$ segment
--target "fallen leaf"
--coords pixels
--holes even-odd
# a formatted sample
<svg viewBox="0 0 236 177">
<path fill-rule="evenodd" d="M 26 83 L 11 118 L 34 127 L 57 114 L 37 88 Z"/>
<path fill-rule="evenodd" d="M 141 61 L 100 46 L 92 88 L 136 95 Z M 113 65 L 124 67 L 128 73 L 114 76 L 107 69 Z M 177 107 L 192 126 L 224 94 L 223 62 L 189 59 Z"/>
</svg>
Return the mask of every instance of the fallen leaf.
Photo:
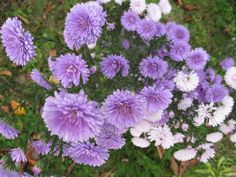
<svg viewBox="0 0 236 177">
<path fill-rule="evenodd" d="M 37 162 L 38 158 L 39 160 L 39 155 L 35 149 L 33 147 L 31 143 L 29 143 L 27 144 L 26 155 L 27 161 L 30 166 L 34 166 Z"/>
<path fill-rule="evenodd" d="M 103 172 L 99 177 L 111 177 L 113 173 L 113 171 L 111 170 L 107 172 Z"/>
<path fill-rule="evenodd" d="M 1 105 L 1 110 L 6 113 L 9 113 L 9 106 L 5 105 Z"/>
<path fill-rule="evenodd" d="M 0 73 L 1 76 L 12 76 L 12 72 L 8 70 L 1 70 Z"/>
<path fill-rule="evenodd" d="M 172 157 L 171 159 L 171 163 L 170 167 L 176 176 L 177 174 L 178 176 L 179 170 L 179 166 L 176 160 Z"/>
<path fill-rule="evenodd" d="M 200 7 L 192 4 L 186 4 L 182 7 L 186 10 L 189 11 L 197 10 L 202 9 Z"/>
<path fill-rule="evenodd" d="M 29 25 L 30 23 L 26 18 L 20 15 L 17 15 L 17 17 L 25 23 Z"/>
<path fill-rule="evenodd" d="M 25 109 L 23 109 L 25 108 L 21 106 L 20 103 L 15 100 L 11 100 L 11 104 L 10 102 L 11 107 L 14 111 L 14 114 L 17 115 L 25 115 L 26 113 Z"/>
<path fill-rule="evenodd" d="M 51 57 L 56 57 L 57 56 L 57 52 L 54 48 L 53 50 L 50 50 L 49 55 Z"/>
<path fill-rule="evenodd" d="M 193 18 L 192 20 L 192 16 L 188 16 L 184 18 L 184 21 L 187 22 L 192 22 Z"/>
<path fill-rule="evenodd" d="M 161 160 L 163 158 L 164 154 L 164 150 L 162 146 L 157 146 L 156 149 L 157 147 L 157 152 Z"/>
<path fill-rule="evenodd" d="M 53 4 L 51 3 L 47 3 L 47 4 L 44 11 L 43 16 L 44 19 L 46 19 L 49 13 L 52 9 L 53 8 Z"/>
</svg>

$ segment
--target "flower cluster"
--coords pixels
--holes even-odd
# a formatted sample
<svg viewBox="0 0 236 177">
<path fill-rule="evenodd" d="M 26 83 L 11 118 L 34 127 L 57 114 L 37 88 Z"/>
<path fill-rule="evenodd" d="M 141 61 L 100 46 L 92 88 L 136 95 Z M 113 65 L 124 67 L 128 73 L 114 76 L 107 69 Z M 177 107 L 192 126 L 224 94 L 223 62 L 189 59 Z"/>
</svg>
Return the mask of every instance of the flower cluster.
<svg viewBox="0 0 236 177">
<path fill-rule="evenodd" d="M 194 48 L 189 44 L 190 34 L 185 26 L 171 22 L 165 24 L 160 22 L 161 13 L 167 14 L 172 10 L 168 0 L 162 0 L 157 4 L 146 4 L 145 0 L 132 0 L 128 2 L 121 0 L 115 0 L 116 4 L 129 3 L 129 9 L 125 10 L 119 20 L 122 33 L 131 35 L 132 39 L 123 39 L 123 48 L 114 52 L 108 51 L 100 53 L 92 49 L 109 42 L 103 40 L 103 31 L 109 34 L 110 30 L 120 30 L 106 21 L 107 14 L 102 6 L 111 0 L 101 0 L 97 2 L 93 1 L 75 5 L 67 15 L 65 22 L 64 36 L 65 42 L 70 49 L 76 49 L 77 53 L 62 54 L 55 58 L 48 58 L 49 69 L 54 79 L 58 81 L 56 86 L 49 82 L 36 68 L 31 71 L 31 79 L 41 87 L 51 92 L 47 96 L 41 111 L 41 116 L 51 136 L 56 136 L 62 140 L 64 144 L 56 148 L 52 141 L 46 142 L 41 140 L 30 142 L 39 155 L 46 155 L 51 153 L 56 156 L 62 153 L 62 157 L 69 157 L 79 164 L 94 166 L 101 166 L 108 160 L 110 150 L 119 149 L 123 147 L 126 141 L 122 135 L 130 131 L 132 144 L 141 148 L 146 148 L 152 144 L 163 149 L 169 149 L 178 144 L 181 148 L 173 154 L 174 158 L 180 161 L 185 161 L 197 158 L 202 162 L 206 162 L 215 155 L 214 144 L 222 139 L 223 134 L 230 134 L 230 140 L 236 144 L 236 122 L 232 120 L 223 123 L 229 117 L 234 105 L 232 90 L 236 88 L 236 68 L 232 59 L 228 58 L 219 64 L 225 72 L 224 78 L 208 65 L 211 57 L 202 47 Z M 1 36 L 8 57 L 18 65 L 24 65 L 34 57 L 35 53 L 31 35 L 23 29 L 20 21 L 16 18 L 10 18 L 2 25 Z M 108 93 L 103 93 L 107 96 L 101 103 L 87 92 L 86 88 L 89 82 L 98 82 L 106 80 L 115 88 Z M 4 122 L 0 120 L 0 134 L 7 139 L 14 139 L 19 136 L 19 132 Z M 27 159 L 21 147 L 10 150 L 11 159 L 17 163 L 26 162 Z M 205 135 L 205 140 L 200 143 L 197 140 L 199 127 L 207 127 L 209 134 Z M 129 83 L 134 81 L 131 89 L 129 84 L 123 86 L 117 85 L 118 75 L 122 76 L 119 81 L 129 78 Z M 158 48 L 153 49 L 153 42 L 157 41 L 162 37 L 166 41 Z M 41 169 L 36 166 L 32 170 L 39 174 Z M 97 80 L 93 80 L 92 74 L 100 76 Z M 141 49 L 140 55 L 137 50 L 137 57 L 134 50 Z M 84 52 L 87 48 L 90 58 Z M 191 127 L 195 133 L 188 133 Z M 107 23 L 107 28 L 102 27 Z M 98 84 L 95 89 L 100 89 Z M 115 85 L 112 79 L 116 80 Z M 132 51 L 132 56 L 128 51 Z M 214 130 L 219 127 L 219 131 Z"/>
</svg>

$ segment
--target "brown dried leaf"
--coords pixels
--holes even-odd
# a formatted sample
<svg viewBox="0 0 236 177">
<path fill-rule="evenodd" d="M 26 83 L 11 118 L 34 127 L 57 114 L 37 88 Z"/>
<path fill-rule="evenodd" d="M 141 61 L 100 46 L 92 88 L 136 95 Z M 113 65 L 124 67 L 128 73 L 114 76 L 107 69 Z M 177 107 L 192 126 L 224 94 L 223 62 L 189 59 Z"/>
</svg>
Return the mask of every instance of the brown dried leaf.
<svg viewBox="0 0 236 177">
<path fill-rule="evenodd" d="M 188 11 L 198 10 L 201 9 L 200 7 L 192 4 L 184 4 L 183 8 Z"/>
<path fill-rule="evenodd" d="M 53 50 L 50 50 L 49 55 L 51 57 L 56 57 L 57 56 L 57 52 L 54 48 Z"/>
<path fill-rule="evenodd" d="M 44 11 L 43 16 L 44 19 L 46 19 L 49 13 L 52 9 L 53 8 L 53 4 L 51 3 L 47 3 L 47 4 Z"/>
<path fill-rule="evenodd" d="M 111 177 L 113 173 L 113 171 L 111 169 L 110 171 L 102 173 L 99 177 Z"/>
<path fill-rule="evenodd" d="M 5 105 L 1 105 L 1 110 L 6 113 L 9 113 L 9 106 Z"/>
<path fill-rule="evenodd" d="M 171 166 L 170 166 L 175 175 L 178 175 L 179 171 L 179 166 L 176 160 L 172 157 L 171 162 Z"/>
<path fill-rule="evenodd" d="M 164 150 L 162 146 L 157 146 L 157 152 L 161 160 L 163 158 L 165 150 L 164 152 Z"/>
<path fill-rule="evenodd" d="M 189 16 L 185 17 L 184 21 L 189 23 L 192 22 L 193 18 L 192 20 L 192 16 Z"/>
<path fill-rule="evenodd" d="M 17 15 L 17 17 L 25 23 L 29 25 L 30 23 L 26 18 L 20 15 Z"/>
<path fill-rule="evenodd" d="M 0 73 L 1 76 L 12 76 L 12 72 L 8 70 L 1 70 Z"/>
</svg>

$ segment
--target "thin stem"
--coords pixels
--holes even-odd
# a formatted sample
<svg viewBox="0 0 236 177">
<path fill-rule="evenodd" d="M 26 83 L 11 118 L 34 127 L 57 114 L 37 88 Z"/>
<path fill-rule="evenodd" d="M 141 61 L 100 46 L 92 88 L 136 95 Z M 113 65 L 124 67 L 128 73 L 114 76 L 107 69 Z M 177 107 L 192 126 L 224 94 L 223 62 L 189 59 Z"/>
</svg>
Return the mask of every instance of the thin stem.
<svg viewBox="0 0 236 177">
<path fill-rule="evenodd" d="M 74 167 L 76 164 L 74 161 L 68 168 L 66 173 L 65 176 L 66 177 L 68 177 L 72 174 Z"/>
</svg>

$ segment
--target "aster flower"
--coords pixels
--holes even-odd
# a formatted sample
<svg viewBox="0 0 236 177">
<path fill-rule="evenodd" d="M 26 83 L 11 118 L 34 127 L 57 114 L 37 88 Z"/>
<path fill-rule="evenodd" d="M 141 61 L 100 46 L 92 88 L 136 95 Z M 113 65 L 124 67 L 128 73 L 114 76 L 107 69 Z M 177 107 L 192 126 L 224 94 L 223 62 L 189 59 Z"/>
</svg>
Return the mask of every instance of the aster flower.
<svg viewBox="0 0 236 177">
<path fill-rule="evenodd" d="M 223 138 L 223 134 L 220 132 L 215 132 L 211 133 L 206 136 L 206 140 L 209 142 L 214 143 L 218 142 Z"/>
<path fill-rule="evenodd" d="M 49 63 L 50 69 L 57 80 L 61 81 L 62 86 L 65 88 L 69 88 L 73 86 L 73 85 L 77 86 L 81 84 L 81 81 L 83 84 L 87 83 L 90 72 L 88 68 L 88 66 L 85 60 L 80 57 L 82 56 L 77 56 L 73 54 L 65 54 L 67 55 L 62 55 L 59 57 L 54 61 L 53 62 L 50 58 L 49 61 Z"/>
<path fill-rule="evenodd" d="M 124 28 L 128 31 L 135 31 L 137 27 L 138 22 L 139 24 L 140 19 L 137 13 L 132 11 L 128 11 L 124 12 L 124 13 L 121 18 L 121 23 Z"/>
<path fill-rule="evenodd" d="M 165 25 L 160 22 L 159 21 L 156 25 L 156 36 L 159 37 L 164 36 L 166 33 L 166 29 Z"/>
<path fill-rule="evenodd" d="M 127 90 L 123 91 L 117 90 L 118 91 L 114 91 L 112 95 L 108 96 L 103 104 L 103 113 L 107 122 L 117 127 L 123 128 L 127 128 L 133 126 L 142 120 L 144 115 L 145 102 L 143 97 L 137 94 L 136 95 Z"/>
<path fill-rule="evenodd" d="M 19 134 L 18 130 L 15 129 L 9 125 L 4 122 L 0 120 L 0 134 L 6 138 L 7 139 L 13 139 L 17 138 Z"/>
<path fill-rule="evenodd" d="M 163 110 L 158 110 L 160 111 L 152 112 L 147 112 L 144 118 L 146 120 L 150 122 L 152 122 L 156 123 L 156 122 L 161 120 L 163 115 Z"/>
<path fill-rule="evenodd" d="M 147 18 L 150 18 L 148 19 L 155 21 L 153 22 L 158 22 L 161 18 L 161 10 L 159 6 L 157 4 L 153 3 L 149 3 L 147 6 Z"/>
<path fill-rule="evenodd" d="M 173 26 L 167 34 L 168 39 L 173 41 L 175 42 L 179 41 L 183 41 L 188 42 L 190 38 L 190 35 L 188 29 L 182 25 L 176 25 L 178 24 L 174 25 Z"/>
<path fill-rule="evenodd" d="M 51 148 L 51 144 L 52 145 L 49 141 L 49 143 L 46 143 L 41 140 L 36 140 L 38 141 L 33 141 L 32 144 L 32 146 L 37 153 L 43 155 L 47 155 L 49 152 Z"/>
<path fill-rule="evenodd" d="M 186 111 L 189 107 L 191 107 L 193 103 L 193 99 L 188 97 L 181 99 L 179 103 L 178 104 L 178 110 L 182 110 Z"/>
<path fill-rule="evenodd" d="M 206 64 L 209 59 L 209 55 L 206 52 L 206 51 L 201 48 L 197 48 L 193 50 L 192 50 L 186 60 L 187 65 L 190 69 L 197 70 L 204 69 L 204 68 Z"/>
<path fill-rule="evenodd" d="M 32 170 L 33 174 L 37 176 L 40 175 L 40 174 L 42 170 L 38 167 L 35 165 L 33 168 L 32 166 Z"/>
<path fill-rule="evenodd" d="M 166 80 L 168 79 L 166 78 L 162 79 L 164 78 L 160 79 L 157 79 L 155 83 L 156 88 L 161 89 L 166 89 L 171 91 L 175 88 L 175 84 L 173 80 L 173 79 Z"/>
<path fill-rule="evenodd" d="M 170 128 L 166 125 L 162 126 L 164 127 L 153 127 L 150 131 L 149 133 L 148 131 L 148 137 L 150 141 L 155 141 L 155 146 L 159 146 L 160 145 L 165 149 L 169 149 L 170 147 L 174 145 L 175 139 L 175 138 L 171 132 Z"/>
<path fill-rule="evenodd" d="M 188 57 L 190 51 L 190 47 L 189 44 L 183 41 L 177 41 L 179 42 L 175 42 L 171 47 L 170 54 L 171 59 L 173 59 L 175 61 L 182 61 Z"/>
<path fill-rule="evenodd" d="M 228 90 L 222 85 L 218 84 L 214 84 L 211 88 L 209 88 L 206 92 L 205 98 L 210 102 L 221 102 L 224 98 L 224 97 L 228 95 Z"/>
<path fill-rule="evenodd" d="M 44 105 L 43 110 L 42 116 L 46 125 L 48 129 L 52 135 L 57 135 L 65 141 L 68 142 L 86 141 L 87 140 L 98 133 L 103 123 L 103 120 L 96 102 L 90 101 L 82 90 L 79 94 L 71 94 L 64 92 L 59 93 L 55 92 L 55 96 L 53 97 L 51 96 L 47 98 Z"/>
<path fill-rule="evenodd" d="M 147 111 L 150 112 L 155 112 L 159 110 L 163 110 L 167 108 L 172 101 L 173 100 L 171 100 L 173 96 L 171 92 L 168 90 L 161 89 L 157 89 L 154 87 L 144 87 L 146 88 L 142 89 L 141 94 L 145 97 L 147 106 Z"/>
<path fill-rule="evenodd" d="M 48 90 L 52 89 L 51 88 L 50 84 L 48 83 L 42 75 L 37 69 L 33 69 L 31 73 L 31 79 L 35 82 L 40 86 Z"/>
<path fill-rule="evenodd" d="M 231 120 L 226 123 L 224 123 L 220 124 L 219 130 L 224 134 L 227 135 L 231 133 L 235 130 L 236 126 L 236 121 L 235 121 L 231 119 Z"/>
<path fill-rule="evenodd" d="M 12 160 L 17 163 L 26 162 L 27 162 L 26 156 L 25 155 L 22 149 L 20 148 L 14 148 L 16 149 L 11 149 L 10 151 L 10 155 Z"/>
<path fill-rule="evenodd" d="M 110 23 L 106 22 L 107 26 L 108 27 L 106 27 L 108 31 L 111 31 L 115 29 L 115 23 Z"/>
<path fill-rule="evenodd" d="M 226 82 L 231 88 L 236 89 L 236 67 L 231 67 L 228 69 L 227 70 L 224 78 Z"/>
<path fill-rule="evenodd" d="M 12 18 L 8 18 L 2 26 L 0 31 L 2 42 L 8 57 L 17 65 L 21 65 L 21 66 L 25 65 L 31 60 L 35 57 L 35 47 L 33 43 L 33 38 L 29 32 L 25 31 L 20 20 L 16 17 Z"/>
<path fill-rule="evenodd" d="M 129 69 L 129 61 L 124 58 L 123 56 L 119 55 L 110 55 L 106 57 L 103 57 L 101 62 L 100 63 L 101 72 L 108 78 L 110 79 L 114 78 L 120 71 L 122 77 L 126 77 L 128 75 Z"/>
<path fill-rule="evenodd" d="M 145 120 L 143 121 L 131 128 L 130 127 L 130 132 L 132 136 L 137 137 L 138 137 L 143 133 L 147 133 L 152 127 L 152 125 L 149 121 Z"/>
<path fill-rule="evenodd" d="M 126 0 L 113 0 L 119 5 L 120 5 Z"/>
<path fill-rule="evenodd" d="M 149 77 L 153 79 L 161 78 L 167 71 L 168 69 L 168 63 L 166 61 L 159 59 L 160 58 L 156 56 L 154 57 L 149 57 L 142 60 L 139 65 L 139 69 L 141 74 L 145 77 Z"/>
<path fill-rule="evenodd" d="M 232 134 L 230 137 L 230 141 L 234 143 L 235 143 L 235 147 L 236 145 L 236 133 Z"/>
<path fill-rule="evenodd" d="M 232 67 L 234 66 L 234 62 L 233 58 L 228 58 L 224 59 L 224 60 L 220 62 L 220 65 L 222 69 L 227 70 Z"/>
<path fill-rule="evenodd" d="M 180 91 L 187 92 L 194 91 L 192 90 L 196 89 L 199 84 L 199 80 L 198 75 L 194 72 L 193 71 L 189 73 L 184 73 L 183 71 L 179 71 L 174 79 L 175 84 L 176 82 L 176 86 Z"/>
<path fill-rule="evenodd" d="M 146 148 L 151 145 L 150 144 L 150 143 L 147 139 L 139 137 L 133 137 L 131 140 L 134 145 L 141 148 Z"/>
<path fill-rule="evenodd" d="M 75 144 L 70 150 L 70 155 L 73 160 L 77 163 L 80 164 L 89 165 L 94 167 L 96 166 L 100 166 L 104 164 L 106 160 L 108 160 L 109 155 L 108 150 L 102 147 L 96 146 L 94 144 L 84 143 L 77 143 L 79 144 Z"/>
<path fill-rule="evenodd" d="M 142 21 L 141 19 L 137 25 L 137 32 L 142 39 L 146 40 L 150 40 L 155 36 L 156 32 L 156 25 L 154 21 L 146 19 L 143 19 Z"/>
<path fill-rule="evenodd" d="M 200 145 L 199 144 L 198 149 L 201 149 L 205 151 L 201 154 L 200 159 L 200 161 L 204 163 L 209 162 L 207 161 L 215 156 L 215 151 L 212 147 L 213 144 L 209 143 L 207 143 L 205 144 Z"/>
<path fill-rule="evenodd" d="M 96 143 L 100 146 L 109 149 L 119 149 L 123 147 L 125 143 L 125 140 L 126 139 L 122 138 L 121 131 L 116 127 L 112 125 L 105 123 L 101 129 L 101 131 L 96 137 Z"/>
<path fill-rule="evenodd" d="M 191 148 L 185 148 L 187 149 L 182 149 L 178 151 L 175 152 L 174 155 L 173 155 L 176 160 L 181 161 L 186 161 L 191 160 L 195 158 L 197 154 L 197 151 L 195 149 Z"/>
<path fill-rule="evenodd" d="M 20 177 L 22 176 L 18 173 L 17 172 L 8 170 L 3 168 L 1 164 L 0 166 L 0 176 L 3 177 Z"/>
<path fill-rule="evenodd" d="M 158 4 L 158 5 L 160 8 L 162 13 L 166 15 L 170 13 L 172 9 L 171 5 L 169 1 L 170 0 L 160 0 Z"/>
<path fill-rule="evenodd" d="M 130 0 L 130 9 L 135 12 L 139 14 L 141 14 L 146 8 L 146 4 L 145 0 Z"/>
<path fill-rule="evenodd" d="M 130 44 L 128 40 L 127 39 L 123 39 L 125 40 L 122 40 L 122 47 L 127 50 L 130 46 Z"/>
<path fill-rule="evenodd" d="M 65 41 L 69 48 L 72 49 L 78 49 L 83 45 L 87 45 L 95 43 L 101 35 L 102 33 L 102 27 L 105 25 L 106 19 L 105 20 L 106 14 L 103 10 L 102 6 L 101 6 L 96 2 L 91 2 L 90 0 L 90 2 L 78 4 L 73 7 L 67 15 L 65 25 L 64 35 Z"/>
<path fill-rule="evenodd" d="M 177 24 L 175 22 L 171 21 L 166 23 L 166 27 L 167 33 L 171 31 L 170 30 Z"/>
</svg>

